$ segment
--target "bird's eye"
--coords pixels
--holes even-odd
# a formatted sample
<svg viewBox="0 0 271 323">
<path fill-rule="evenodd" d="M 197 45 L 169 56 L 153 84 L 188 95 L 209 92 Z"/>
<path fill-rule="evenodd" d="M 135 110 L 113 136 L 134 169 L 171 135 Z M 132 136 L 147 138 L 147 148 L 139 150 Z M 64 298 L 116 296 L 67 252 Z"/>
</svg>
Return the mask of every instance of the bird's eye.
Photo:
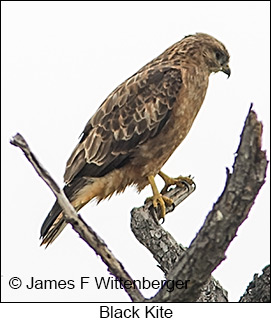
<svg viewBox="0 0 271 323">
<path fill-rule="evenodd" d="M 222 56 L 220 52 L 217 51 L 216 54 L 216 59 L 219 60 L 220 60 Z"/>
</svg>

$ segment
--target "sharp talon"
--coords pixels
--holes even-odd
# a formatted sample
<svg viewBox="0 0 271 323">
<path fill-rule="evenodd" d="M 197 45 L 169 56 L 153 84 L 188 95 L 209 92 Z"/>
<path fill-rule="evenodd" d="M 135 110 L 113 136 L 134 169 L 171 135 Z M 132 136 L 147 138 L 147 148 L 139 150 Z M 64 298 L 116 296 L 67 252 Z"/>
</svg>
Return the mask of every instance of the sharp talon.
<svg viewBox="0 0 271 323">
<path fill-rule="evenodd" d="M 161 212 L 161 218 L 164 218 L 166 213 L 166 205 L 170 206 L 174 204 L 172 199 L 169 198 L 159 193 L 160 194 L 155 195 L 152 197 L 147 198 L 145 202 L 146 203 L 150 201 L 152 201 L 152 204 L 155 209 L 158 209 L 158 205 L 160 206 Z"/>
<path fill-rule="evenodd" d="M 176 206 L 175 203 L 172 203 L 171 207 L 172 205 L 172 210 L 173 212 Z"/>
<path fill-rule="evenodd" d="M 175 179 L 169 177 L 160 171 L 159 174 L 165 181 L 165 185 L 160 194 L 159 192 L 154 181 L 154 176 L 152 175 L 148 176 L 148 180 L 151 185 L 153 193 L 153 196 L 147 199 L 145 203 L 151 200 L 154 208 L 157 209 L 159 203 L 159 205 L 161 212 L 159 215 L 161 220 L 165 217 L 166 211 L 166 206 L 172 206 L 173 204 L 173 208 L 174 210 L 175 206 L 172 199 L 164 195 L 167 191 L 168 187 L 172 186 L 170 185 L 175 185 L 179 186 L 187 185 L 187 181 L 189 183 L 193 183 L 193 182 L 190 178 L 181 176 Z"/>
<path fill-rule="evenodd" d="M 165 217 L 164 217 L 160 219 L 162 219 L 162 220 L 160 224 L 162 224 L 160 225 L 164 224 L 165 220 Z"/>
</svg>

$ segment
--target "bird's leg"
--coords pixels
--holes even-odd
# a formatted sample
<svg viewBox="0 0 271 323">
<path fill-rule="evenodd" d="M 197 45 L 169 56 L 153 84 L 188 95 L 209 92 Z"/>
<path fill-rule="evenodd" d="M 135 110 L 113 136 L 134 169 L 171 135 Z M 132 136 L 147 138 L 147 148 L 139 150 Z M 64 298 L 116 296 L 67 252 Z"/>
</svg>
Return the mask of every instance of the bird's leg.
<svg viewBox="0 0 271 323">
<path fill-rule="evenodd" d="M 161 194 L 165 194 L 166 193 L 168 188 L 172 185 L 176 185 L 180 187 L 182 187 L 187 183 L 191 185 L 194 184 L 194 183 L 191 177 L 186 177 L 180 176 L 176 178 L 172 178 L 163 173 L 164 172 L 159 171 L 158 175 L 164 180 L 165 184 L 164 188 L 161 190 Z"/>
<path fill-rule="evenodd" d="M 160 205 L 161 209 L 161 217 L 164 218 L 166 213 L 166 205 L 164 204 L 171 205 L 173 204 L 173 200 L 165 196 L 164 196 L 159 192 L 154 180 L 154 176 L 153 175 L 149 175 L 151 176 L 148 176 L 148 180 L 151 186 L 153 192 L 153 196 L 150 198 L 148 199 L 151 199 L 154 207 L 157 208 L 158 204 Z"/>
</svg>

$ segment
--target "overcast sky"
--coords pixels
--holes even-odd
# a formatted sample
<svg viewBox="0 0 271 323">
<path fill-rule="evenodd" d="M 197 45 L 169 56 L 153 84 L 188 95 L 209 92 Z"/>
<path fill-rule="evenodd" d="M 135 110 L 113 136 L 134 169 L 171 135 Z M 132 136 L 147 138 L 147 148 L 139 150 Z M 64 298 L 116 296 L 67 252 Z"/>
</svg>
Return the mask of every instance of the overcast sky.
<svg viewBox="0 0 271 323">
<path fill-rule="evenodd" d="M 210 83 L 204 103 L 188 136 L 162 169 L 169 175 L 193 175 L 198 189 L 172 213 L 167 215 L 164 226 L 180 244 L 188 246 L 201 227 L 208 212 L 223 190 L 226 178 L 226 167 L 231 169 L 245 119 L 251 102 L 263 125 L 263 146 L 269 156 L 270 111 L 269 82 L 270 71 L 269 58 L 269 2 L 169 2 L 73 2 L 6 2 L 2 3 L 2 175 L 2 301 L 130 301 L 129 297 L 121 290 L 98 290 L 95 285 L 94 278 L 109 277 L 106 267 L 96 255 L 77 235 L 70 227 L 66 228 L 52 246 L 45 250 L 39 246 L 39 234 L 40 228 L 54 201 L 53 194 L 38 176 L 19 150 L 9 144 L 10 138 L 18 132 L 23 135 L 40 161 L 61 186 L 66 162 L 88 120 L 111 91 L 140 68 L 167 48 L 187 35 L 197 32 L 208 33 L 223 42 L 231 55 L 230 64 L 232 74 L 229 80 L 223 72 L 210 76 Z M 93 202 L 79 213 L 105 241 L 133 278 L 163 279 L 163 274 L 150 254 L 135 238 L 130 229 L 130 209 L 143 204 L 146 197 L 152 195 L 149 187 L 139 194 L 132 188 L 128 188 L 124 193 L 96 206 Z M 242 225 L 226 253 L 227 258 L 212 274 L 229 293 L 229 300 L 237 302 L 255 273 L 259 273 L 269 262 L 270 217 L 269 200 L 269 170 L 267 183 L 263 186 L 247 219 Z M 33 276 L 37 279 L 75 280 L 76 288 L 59 290 L 32 290 L 25 287 Z M 14 275 L 23 281 L 22 288 L 14 290 L 9 287 L 8 282 Z M 82 276 L 90 276 L 90 284 L 82 291 L 78 282 Z M 156 294 L 155 290 L 142 291 L 146 298 Z"/>
</svg>

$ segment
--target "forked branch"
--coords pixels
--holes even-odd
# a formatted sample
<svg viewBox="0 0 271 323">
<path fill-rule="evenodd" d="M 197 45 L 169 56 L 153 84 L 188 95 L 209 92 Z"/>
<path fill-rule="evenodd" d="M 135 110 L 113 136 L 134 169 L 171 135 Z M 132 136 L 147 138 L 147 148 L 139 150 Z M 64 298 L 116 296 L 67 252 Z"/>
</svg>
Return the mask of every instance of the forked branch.
<svg viewBox="0 0 271 323">
<path fill-rule="evenodd" d="M 250 109 L 243 130 L 240 143 L 231 174 L 228 170 L 226 184 L 223 192 L 208 215 L 200 231 L 187 249 L 177 244 L 170 234 L 166 232 L 158 222 L 159 214 L 148 204 L 140 208 L 132 210 L 132 218 L 131 227 L 138 240 L 151 251 L 165 273 L 168 280 L 190 280 L 189 288 L 185 289 L 175 288 L 171 293 L 164 287 L 151 300 L 146 300 L 122 265 L 114 256 L 105 243 L 83 220 L 76 212 L 63 192 L 49 174 L 41 165 L 22 136 L 18 134 L 12 138 L 11 143 L 21 149 L 38 174 L 52 190 L 64 212 L 66 220 L 86 243 L 100 256 L 110 272 L 119 280 L 132 301 L 173 302 L 192 302 L 198 300 L 207 301 L 204 293 L 206 289 L 215 287 L 219 292 L 213 297 L 213 301 L 223 301 L 227 299 L 223 289 L 211 276 L 212 271 L 225 259 L 225 252 L 229 245 L 236 235 L 238 228 L 246 218 L 262 185 L 264 184 L 267 165 L 266 153 L 261 148 L 262 123 L 257 120 L 257 114 Z M 195 187 L 191 185 L 181 188 L 177 187 L 170 190 L 167 194 L 174 202 L 175 207 L 184 199 L 194 191 Z M 172 211 L 172 205 L 167 211 Z M 125 284 L 128 280 L 132 284 Z"/>
<path fill-rule="evenodd" d="M 207 216 L 204 224 L 188 248 L 186 249 L 178 245 L 176 241 L 162 227 L 157 225 L 146 206 L 132 210 L 132 217 L 131 226 L 136 238 L 148 248 L 166 274 L 167 279 L 175 281 L 179 279 L 184 280 L 189 280 L 189 288 L 185 289 L 176 289 L 169 293 L 166 288 L 161 289 L 150 301 L 157 302 L 194 302 L 200 299 L 206 301 L 206 299 L 202 294 L 207 284 L 215 282 L 211 277 L 212 272 L 225 258 L 225 253 L 229 245 L 234 238 L 239 227 L 247 217 L 250 210 L 261 187 L 265 181 L 267 165 L 266 153 L 261 148 L 262 124 L 257 119 L 257 114 L 253 111 L 251 106 L 242 132 L 239 146 L 237 151 L 232 174 L 228 169 L 226 184 L 223 192 Z M 170 191 L 167 196 L 171 197 L 172 192 Z"/>
</svg>

